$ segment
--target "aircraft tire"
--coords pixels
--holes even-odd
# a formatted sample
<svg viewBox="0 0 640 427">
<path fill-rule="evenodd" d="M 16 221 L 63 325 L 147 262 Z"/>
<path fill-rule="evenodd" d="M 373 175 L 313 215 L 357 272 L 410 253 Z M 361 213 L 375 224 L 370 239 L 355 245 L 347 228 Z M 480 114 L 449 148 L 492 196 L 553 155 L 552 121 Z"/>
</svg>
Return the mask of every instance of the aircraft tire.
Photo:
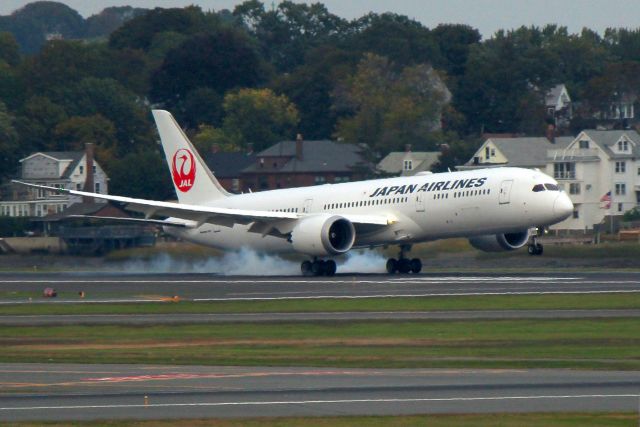
<svg viewBox="0 0 640 427">
<path fill-rule="evenodd" d="M 412 273 L 417 274 L 422 270 L 422 263 L 420 259 L 416 258 L 415 258 L 410 261 L 410 269 Z"/>
<path fill-rule="evenodd" d="M 311 271 L 314 276 L 321 276 L 324 272 L 324 262 L 319 260 L 315 260 L 317 261 L 313 261 L 311 267 Z"/>
<path fill-rule="evenodd" d="M 398 261 L 398 268 L 397 266 L 398 271 L 402 274 L 406 274 L 410 272 L 411 270 L 411 263 L 409 259 L 403 258 Z"/>
<path fill-rule="evenodd" d="M 303 276 L 308 276 L 312 275 L 312 262 L 308 260 L 306 260 L 301 263 L 301 271 Z"/>
<path fill-rule="evenodd" d="M 334 260 L 327 260 L 325 263 L 324 274 L 327 276 L 334 276 L 336 272 L 337 268 L 336 263 Z"/>
<path fill-rule="evenodd" d="M 543 253 L 543 245 L 539 243 L 538 243 L 535 245 L 536 249 L 536 255 L 542 255 Z"/>
<path fill-rule="evenodd" d="M 536 255 L 536 246 L 534 245 L 529 245 L 528 248 L 528 254 L 531 255 Z"/>
<path fill-rule="evenodd" d="M 395 258 L 390 258 L 389 260 L 388 258 L 386 265 L 386 269 L 389 274 L 394 274 L 397 272 L 398 268 L 398 263 Z"/>
</svg>

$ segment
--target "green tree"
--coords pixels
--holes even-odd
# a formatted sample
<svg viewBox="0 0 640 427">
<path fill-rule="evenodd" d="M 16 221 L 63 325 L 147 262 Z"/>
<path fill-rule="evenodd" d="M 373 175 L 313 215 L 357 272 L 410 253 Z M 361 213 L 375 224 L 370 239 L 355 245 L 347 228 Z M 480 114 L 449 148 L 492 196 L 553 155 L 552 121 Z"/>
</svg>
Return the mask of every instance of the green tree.
<svg viewBox="0 0 640 427">
<path fill-rule="evenodd" d="M 252 87 L 265 80 L 265 69 L 249 38 L 238 30 L 226 29 L 221 29 L 213 33 L 198 34 L 188 39 L 177 48 L 168 52 L 162 65 L 152 76 L 152 87 L 150 93 L 153 100 L 180 114 L 184 114 L 185 108 L 183 101 L 188 93 L 196 89 L 208 87 L 221 94 L 235 88 L 244 87 Z"/>
<path fill-rule="evenodd" d="M 215 145 L 221 152 L 233 152 L 240 151 L 241 147 L 235 144 L 223 130 L 209 125 L 200 125 L 196 134 L 192 140 L 198 152 L 203 153 L 210 152 Z"/>
<path fill-rule="evenodd" d="M 294 137 L 299 118 L 297 108 L 283 95 L 278 96 L 269 89 L 242 89 L 227 94 L 224 99 L 224 106 L 225 116 L 223 122 L 223 130 L 233 144 L 244 148 L 248 143 L 252 143 L 256 152 L 264 149 L 276 142 L 283 139 L 290 139 Z"/>
<path fill-rule="evenodd" d="M 434 143 L 431 133 L 439 128 L 442 109 L 449 100 L 449 93 L 439 76 L 430 66 L 421 64 L 405 68 L 400 72 L 395 71 L 393 64 L 386 58 L 368 53 L 358 66 L 356 73 L 334 91 L 335 108 L 351 114 L 338 120 L 336 135 L 349 142 L 366 144 L 376 152 L 383 153 L 402 148 L 406 144 L 411 144 L 418 149 L 433 149 Z"/>
<path fill-rule="evenodd" d="M 95 146 L 96 159 L 107 169 L 116 161 L 116 129 L 113 123 L 99 114 L 87 117 L 82 117 L 74 116 L 58 124 L 54 130 L 54 135 L 58 144 L 58 149 L 76 151 L 83 150 L 86 143 L 93 143 Z"/>
<path fill-rule="evenodd" d="M 7 32 L 0 32 L 0 62 L 5 62 L 8 66 L 13 67 L 17 66 L 19 64 L 20 60 L 19 46 L 15 38 L 11 33 Z"/>
<path fill-rule="evenodd" d="M 175 195 L 171 181 L 168 167 L 164 158 L 155 148 L 147 147 L 137 151 L 129 153 L 122 157 L 118 161 L 113 163 L 108 171 L 110 179 L 110 193 L 134 197 L 158 200 L 175 199 Z"/>
<path fill-rule="evenodd" d="M 54 134 L 54 130 L 57 124 L 67 119 L 67 113 L 63 107 L 51 101 L 48 97 L 34 96 L 27 100 L 17 116 L 16 123 L 16 128 L 19 132 L 20 138 L 21 151 L 26 154 L 34 151 L 43 150 L 57 150 L 57 142 Z"/>
<path fill-rule="evenodd" d="M 14 118 L 8 111 L 5 105 L 0 102 L 0 177 L 7 178 L 13 175 L 16 169 L 17 161 L 20 157 L 20 153 L 18 142 L 18 134 L 14 126 Z"/>
</svg>

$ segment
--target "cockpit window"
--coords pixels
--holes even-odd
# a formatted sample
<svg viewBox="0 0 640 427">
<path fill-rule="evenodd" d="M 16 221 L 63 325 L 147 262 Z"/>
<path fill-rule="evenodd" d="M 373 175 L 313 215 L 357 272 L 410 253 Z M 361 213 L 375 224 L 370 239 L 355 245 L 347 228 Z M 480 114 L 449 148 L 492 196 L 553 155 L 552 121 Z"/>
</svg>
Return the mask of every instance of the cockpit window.
<svg viewBox="0 0 640 427">
<path fill-rule="evenodd" d="M 538 192 L 545 191 L 545 188 L 543 184 L 537 184 L 533 187 L 532 191 L 534 192 Z"/>
<path fill-rule="evenodd" d="M 559 191 L 559 187 L 555 184 L 551 184 L 547 183 L 548 184 L 544 184 L 547 190 L 552 191 Z"/>
</svg>

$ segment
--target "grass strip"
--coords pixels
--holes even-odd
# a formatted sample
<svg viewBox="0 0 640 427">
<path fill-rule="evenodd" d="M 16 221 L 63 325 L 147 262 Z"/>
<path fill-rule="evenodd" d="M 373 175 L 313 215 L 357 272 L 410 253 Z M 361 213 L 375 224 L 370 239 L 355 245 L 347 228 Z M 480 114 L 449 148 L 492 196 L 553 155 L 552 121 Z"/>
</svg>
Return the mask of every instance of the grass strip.
<svg viewBox="0 0 640 427">
<path fill-rule="evenodd" d="M 432 367 L 507 368 L 564 368 L 640 370 L 640 339 L 637 332 L 640 328 L 640 319 L 635 318 L 593 319 L 446 321 L 309 322 L 202 325 L 102 326 L 0 327 L 0 362 L 136 363 L 271 366 L 306 366 L 427 368 Z"/>
<path fill-rule="evenodd" d="M 637 426 L 638 414 L 624 413 L 531 413 L 527 414 L 490 414 L 387 416 L 315 417 L 294 417 L 239 419 L 233 420 L 207 419 L 133 421 L 132 420 L 114 421 L 103 420 L 99 421 L 31 422 L 17 422 L 6 424 L 10 427 L 34 427 L 38 426 L 59 427 L 65 426 L 82 427 L 102 426 L 107 427 L 175 427 L 187 426 L 194 427 L 283 427 L 291 426 L 310 427 L 346 427 L 350 426 L 371 427 L 384 427 L 388 426 L 407 427 L 448 427 L 452 426 L 467 427 L 499 426 L 504 427 L 546 427 L 550 426 L 567 427 L 589 427 L 593 426 L 606 427 Z"/>
<path fill-rule="evenodd" d="M 89 302 L 62 304 L 51 303 L 35 304 L 0 305 L 0 315 L 95 314 L 154 314 L 177 313 L 258 313 L 281 312 L 323 312 L 422 311 L 473 310 L 523 310 L 546 309 L 631 309 L 640 308 L 640 293 L 628 294 L 573 294 L 473 296 L 376 298 L 354 299 L 325 299 L 303 300 L 205 302 L 168 302 L 93 304 Z"/>
</svg>

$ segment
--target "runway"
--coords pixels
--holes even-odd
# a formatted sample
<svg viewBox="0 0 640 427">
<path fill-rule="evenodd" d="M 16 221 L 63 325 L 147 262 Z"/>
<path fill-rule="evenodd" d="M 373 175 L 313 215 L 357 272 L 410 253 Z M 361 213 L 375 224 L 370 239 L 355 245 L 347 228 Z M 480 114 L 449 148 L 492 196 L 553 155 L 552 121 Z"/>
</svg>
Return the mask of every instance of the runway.
<svg viewBox="0 0 640 427">
<path fill-rule="evenodd" d="M 640 293 L 640 273 L 589 272 L 584 273 L 498 274 L 425 274 L 401 276 L 373 275 L 338 275 L 331 278 L 269 277 L 225 277 L 202 274 L 167 274 L 119 275 L 100 273 L 74 274 L 0 274 L 0 305 L 23 303 L 108 302 L 141 302 L 156 301 L 177 296 L 182 300 L 199 301 L 234 301 L 300 299 L 409 297 L 488 295 L 518 295 L 570 293 L 592 294 L 603 293 Z M 12 297 L 12 293 L 32 293 L 39 296 L 45 287 L 52 287 L 58 291 L 59 297 L 55 299 Z M 85 299 L 78 298 L 78 292 L 84 292 Z"/>
<path fill-rule="evenodd" d="M 575 411 L 637 411 L 640 394 L 640 372 L 543 370 L 369 369 L 278 368 L 182 366 L 33 364 L 0 364 L 0 421 L 148 418 L 368 415 L 451 413 Z M 429 297 L 439 296 L 640 293 L 640 273 L 577 273 L 505 274 L 423 274 L 412 276 L 354 275 L 326 278 L 270 277 L 227 277 L 193 274 L 169 274 L 121 275 L 94 273 L 80 274 L 0 274 L 0 310 L 12 304 L 40 303 L 45 304 L 120 302 L 154 302 L 177 296 L 184 301 L 256 301 L 334 298 Z M 238 313 L 30 316 L 0 315 L 1 325 L 128 324 L 136 325 L 240 322 L 392 320 L 454 320 L 535 318 L 604 318 L 640 316 L 640 309 L 601 310 L 486 310 L 399 312 Z M 54 287 L 61 295 L 55 299 L 35 297 L 29 302 L 25 294 L 39 295 L 44 287 Z M 76 295 L 81 290 L 87 294 L 83 300 Z"/>
<path fill-rule="evenodd" d="M 262 368 L 187 366 L 29 364 L 0 364 L 0 421 L 31 420 L 67 420 L 148 418 L 240 417 L 273 416 L 384 415 L 440 413 L 524 412 L 569 411 L 636 411 L 640 394 L 640 372 L 602 372 L 551 370 L 473 370 Z"/>
</svg>

